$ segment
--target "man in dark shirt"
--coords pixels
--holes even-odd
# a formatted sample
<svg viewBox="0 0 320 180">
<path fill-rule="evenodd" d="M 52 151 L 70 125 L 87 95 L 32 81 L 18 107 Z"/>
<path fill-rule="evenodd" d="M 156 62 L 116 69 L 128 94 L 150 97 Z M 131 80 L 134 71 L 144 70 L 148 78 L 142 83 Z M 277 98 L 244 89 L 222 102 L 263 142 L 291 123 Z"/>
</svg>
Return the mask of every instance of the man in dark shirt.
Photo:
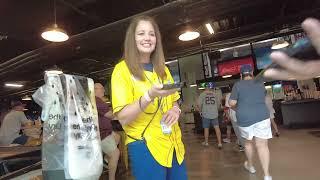
<svg viewBox="0 0 320 180">
<path fill-rule="evenodd" d="M 103 101 L 104 93 L 105 92 L 104 88 L 100 83 L 96 83 L 95 86 L 95 92 L 97 109 L 98 113 L 99 127 L 101 139 L 101 144 L 102 150 L 106 155 L 105 157 L 108 162 L 109 172 L 109 180 L 115 180 L 115 175 L 117 167 L 119 157 L 120 153 L 118 147 L 117 149 L 117 144 L 118 144 L 115 132 L 112 131 L 112 126 L 111 121 L 113 117 L 113 114 L 111 110 L 107 104 Z"/>
</svg>

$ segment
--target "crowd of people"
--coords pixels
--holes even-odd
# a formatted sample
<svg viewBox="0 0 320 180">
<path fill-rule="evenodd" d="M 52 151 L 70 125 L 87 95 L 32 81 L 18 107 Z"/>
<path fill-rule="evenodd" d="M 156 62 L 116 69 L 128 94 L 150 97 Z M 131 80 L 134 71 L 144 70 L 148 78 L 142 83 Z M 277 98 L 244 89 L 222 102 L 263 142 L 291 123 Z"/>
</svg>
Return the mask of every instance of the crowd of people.
<svg viewBox="0 0 320 180">
<path fill-rule="evenodd" d="M 145 16 L 140 16 L 133 19 L 129 26 L 125 37 L 123 57 L 115 67 L 111 78 L 112 100 L 112 109 L 103 101 L 104 87 L 98 83 L 94 84 L 99 121 L 102 151 L 106 154 L 104 159 L 108 164 L 110 180 L 114 179 L 120 152 L 117 146 L 119 142 L 119 135 L 112 131 L 111 119 L 118 119 L 124 129 L 133 176 L 138 180 L 150 179 L 157 180 L 182 180 L 187 179 L 187 173 L 185 161 L 185 149 L 182 140 L 182 134 L 178 122 L 181 112 L 178 102 L 179 98 L 178 89 L 163 89 L 163 84 L 173 83 L 174 81 L 169 70 L 165 65 L 165 61 L 159 27 L 151 17 Z M 231 92 L 227 93 L 224 105 L 218 100 L 212 84 L 207 84 L 206 89 L 199 97 L 198 104 L 198 109 L 201 113 L 204 132 L 204 146 L 208 146 L 209 130 L 210 126 L 214 127 L 217 140 L 217 147 L 222 149 L 222 141 L 218 118 L 219 110 L 224 107 L 226 121 L 230 121 L 225 142 L 230 142 L 231 125 L 236 135 L 240 150 L 245 152 L 247 159 L 244 163 L 245 169 L 252 174 L 256 172 L 253 162 L 253 154 L 255 146 L 263 169 L 265 180 L 272 180 L 269 170 L 270 158 L 268 140 L 272 138 L 271 123 L 274 127 L 275 133 L 279 137 L 279 131 L 274 121 L 274 110 L 262 82 L 254 82 L 253 70 L 250 65 L 243 65 L 240 70 L 241 80 L 234 84 Z M 298 79 L 307 79 L 320 75 L 320 60 L 305 62 L 289 57 L 283 53 L 275 52 L 271 54 L 272 60 L 282 66 L 284 69 L 270 69 L 265 72 L 264 76 L 276 79 L 286 79 L 294 77 Z M 0 144 L 7 144 L 16 143 L 24 145 L 29 138 L 18 134 L 26 120 L 23 110 L 24 106 L 21 102 L 17 102 L 12 105 L 12 110 L 4 118 L 0 131 Z M 310 38 L 314 46 L 320 55 L 320 24 L 318 20 L 309 18 L 303 22 L 302 26 Z"/>
<path fill-rule="evenodd" d="M 126 36 L 123 59 L 117 64 L 112 75 L 112 104 L 115 115 L 121 123 L 127 135 L 127 142 L 134 178 L 139 179 L 187 179 L 184 157 L 185 150 L 181 138 L 181 131 L 177 123 L 181 111 L 177 102 L 179 98 L 176 90 L 162 90 L 162 84 L 173 82 L 170 72 L 165 66 L 160 33 L 157 24 L 149 17 L 137 17 L 130 23 Z M 234 85 L 225 104 L 228 109 L 227 113 L 236 132 L 241 147 L 245 149 L 247 160 L 243 165 L 251 174 L 256 171 L 253 165 L 253 158 L 254 141 L 266 180 L 272 180 L 269 170 L 270 158 L 268 141 L 272 136 L 271 125 L 274 111 L 268 103 L 268 99 L 263 82 L 253 82 L 252 66 L 242 66 L 241 71 L 241 80 Z M 285 68 L 281 71 L 277 69 L 270 69 L 266 71 L 265 76 L 280 79 L 285 79 L 294 74 L 300 79 L 309 78 L 319 74 L 320 62 L 314 61 L 305 63 L 276 52 L 271 55 L 272 59 Z M 200 96 L 198 102 L 198 107 L 203 118 L 204 135 L 205 139 L 203 145 L 208 146 L 209 125 L 214 126 L 219 148 L 222 148 L 221 134 L 217 120 L 220 105 L 215 99 L 215 93 L 210 90 L 210 84 Z M 316 48 L 320 53 L 320 26 L 318 21 L 314 19 L 308 19 L 303 23 L 303 27 L 311 38 Z M 307 73 L 300 68 L 314 66 Z M 165 130 L 164 125 L 171 127 L 170 131 Z M 277 136 L 280 132 L 274 125 Z"/>
<path fill-rule="evenodd" d="M 162 84 L 173 82 L 170 72 L 165 66 L 160 33 L 157 24 L 149 17 L 140 17 L 134 19 L 131 23 L 126 34 L 123 59 L 117 64 L 112 75 L 112 104 L 115 115 L 120 121 L 128 137 L 127 142 L 134 178 L 139 179 L 187 179 L 184 158 L 184 146 L 181 140 L 181 131 L 177 123 L 181 111 L 177 102 L 179 98 L 176 90 L 162 90 Z M 254 140 L 266 180 L 272 180 L 269 170 L 270 158 L 268 146 L 268 139 L 272 138 L 271 126 L 274 116 L 274 110 L 271 105 L 264 87 L 263 82 L 253 82 L 252 66 L 242 66 L 241 71 L 241 80 L 234 85 L 232 91 L 227 97 L 225 104 L 227 116 L 230 120 L 235 130 L 239 143 L 239 147 L 245 150 L 247 158 L 243 166 L 251 173 L 255 173 L 252 157 L 253 157 Z M 213 126 L 215 130 L 218 144 L 218 148 L 222 148 L 221 133 L 218 120 L 218 113 L 221 103 L 215 99 L 215 93 L 211 89 L 209 84 L 199 98 L 198 107 L 201 113 L 205 140 L 202 144 L 208 147 L 209 126 Z M 295 74 L 301 78 L 313 77 L 319 73 L 319 63 L 316 61 L 303 64 L 299 61 L 286 56 L 280 53 L 273 53 L 271 58 L 285 68 L 281 71 L 273 69 L 267 70 L 265 76 L 275 78 L 286 79 L 285 75 L 290 76 Z M 319 21 L 312 19 L 308 19 L 303 23 L 303 27 L 312 39 L 315 46 L 320 53 L 319 31 L 314 31 L 319 28 Z M 317 64 L 317 68 L 313 68 L 306 74 L 295 66 L 309 66 Z M 278 128 L 273 122 L 276 135 L 280 135 Z M 163 123 L 172 129 L 168 132 L 164 128 Z M 289 60 L 291 63 L 282 63 Z"/>
</svg>

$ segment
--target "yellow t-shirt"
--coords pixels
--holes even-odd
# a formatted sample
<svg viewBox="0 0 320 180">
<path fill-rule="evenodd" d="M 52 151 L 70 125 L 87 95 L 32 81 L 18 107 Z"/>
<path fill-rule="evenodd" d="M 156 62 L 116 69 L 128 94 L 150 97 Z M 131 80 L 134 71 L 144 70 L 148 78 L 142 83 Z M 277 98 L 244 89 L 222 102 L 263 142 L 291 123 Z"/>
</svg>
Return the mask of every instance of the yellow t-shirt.
<svg viewBox="0 0 320 180">
<path fill-rule="evenodd" d="M 124 131 L 130 136 L 136 139 L 140 139 L 143 131 L 154 115 L 154 118 L 144 133 L 144 137 L 147 143 L 147 146 L 153 156 L 160 165 L 167 167 L 172 167 L 173 152 L 175 151 L 178 163 L 181 164 L 184 159 L 185 150 L 181 138 L 181 131 L 177 122 L 172 127 L 172 133 L 168 135 L 163 134 L 160 125 L 160 121 L 164 113 L 168 110 L 172 108 L 174 102 L 176 102 L 180 97 L 177 91 L 175 94 L 162 98 L 160 107 L 156 114 L 148 114 L 141 112 L 136 119 L 129 124 L 123 126 Z M 139 80 L 133 77 L 124 61 L 122 61 L 116 65 L 112 75 L 111 85 L 112 91 L 112 104 L 114 113 L 119 112 L 124 107 L 136 101 L 147 92 L 147 90 L 151 88 L 153 84 L 168 83 L 173 83 L 174 81 L 167 66 L 165 70 L 167 77 L 162 83 L 155 72 L 144 71 L 146 77 L 144 81 Z M 147 112 L 152 113 L 156 111 L 160 100 L 157 98 L 152 102 L 150 103 L 144 111 Z M 126 144 L 136 141 L 128 136 L 126 139 Z"/>
</svg>

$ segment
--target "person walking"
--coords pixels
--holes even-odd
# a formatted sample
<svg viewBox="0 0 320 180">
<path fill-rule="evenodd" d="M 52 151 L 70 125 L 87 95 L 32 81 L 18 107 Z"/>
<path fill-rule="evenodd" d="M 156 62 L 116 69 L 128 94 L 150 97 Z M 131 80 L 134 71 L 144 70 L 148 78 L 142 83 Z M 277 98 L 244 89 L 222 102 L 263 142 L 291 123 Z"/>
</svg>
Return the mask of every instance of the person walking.
<svg viewBox="0 0 320 180">
<path fill-rule="evenodd" d="M 202 118 L 202 123 L 204 130 L 204 136 L 205 140 L 202 144 L 202 145 L 207 146 L 209 145 L 208 141 L 209 135 L 209 130 L 210 126 L 213 126 L 215 130 L 218 146 L 219 150 L 220 149 L 222 148 L 221 133 L 219 125 L 218 113 L 218 109 L 221 105 L 220 101 L 217 97 L 216 93 L 212 90 L 214 88 L 212 83 L 211 82 L 206 84 L 205 91 L 201 93 L 198 99 L 198 105 L 200 114 Z"/>
<path fill-rule="evenodd" d="M 268 146 L 268 139 L 272 138 L 271 125 L 270 118 L 270 114 L 266 105 L 265 100 L 265 88 L 263 82 L 253 80 L 253 70 L 250 64 L 246 64 L 241 66 L 240 70 L 241 80 L 236 83 L 233 87 L 229 101 L 230 106 L 236 109 L 237 125 L 238 123 L 241 136 L 246 139 L 245 144 L 245 151 L 247 159 L 244 164 L 244 168 L 251 173 L 255 173 L 256 171 L 253 165 L 254 141 L 263 170 L 264 174 L 264 180 L 272 180 L 269 170 L 270 158 L 270 154 Z"/>
</svg>

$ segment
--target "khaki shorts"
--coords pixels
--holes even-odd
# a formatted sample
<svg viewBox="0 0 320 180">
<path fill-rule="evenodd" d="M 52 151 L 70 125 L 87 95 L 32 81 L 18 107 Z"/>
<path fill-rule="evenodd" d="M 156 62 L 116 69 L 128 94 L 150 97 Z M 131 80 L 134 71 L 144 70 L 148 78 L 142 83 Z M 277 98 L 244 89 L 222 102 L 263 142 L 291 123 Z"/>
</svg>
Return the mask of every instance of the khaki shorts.
<svg viewBox="0 0 320 180">
<path fill-rule="evenodd" d="M 105 154 L 109 155 L 117 149 L 117 145 L 115 141 L 114 135 L 113 134 L 115 133 L 111 132 L 113 133 L 103 139 L 101 142 L 101 146 L 102 150 Z"/>
</svg>

